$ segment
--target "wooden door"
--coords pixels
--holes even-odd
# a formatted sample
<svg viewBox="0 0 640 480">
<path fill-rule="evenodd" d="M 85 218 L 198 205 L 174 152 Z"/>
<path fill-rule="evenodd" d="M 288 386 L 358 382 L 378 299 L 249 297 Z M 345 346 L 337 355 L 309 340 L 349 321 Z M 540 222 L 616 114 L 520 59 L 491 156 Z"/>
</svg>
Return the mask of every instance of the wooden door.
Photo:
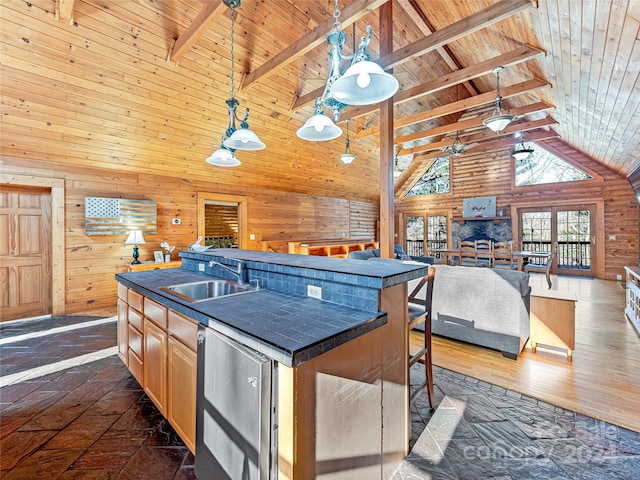
<svg viewBox="0 0 640 480">
<path fill-rule="evenodd" d="M 51 195 L 49 190 L 12 187 L 3 186 L 0 195 L 0 286 L 0 321 L 5 321 L 42 315 L 50 314 L 52 309 L 51 266 Z"/>
</svg>

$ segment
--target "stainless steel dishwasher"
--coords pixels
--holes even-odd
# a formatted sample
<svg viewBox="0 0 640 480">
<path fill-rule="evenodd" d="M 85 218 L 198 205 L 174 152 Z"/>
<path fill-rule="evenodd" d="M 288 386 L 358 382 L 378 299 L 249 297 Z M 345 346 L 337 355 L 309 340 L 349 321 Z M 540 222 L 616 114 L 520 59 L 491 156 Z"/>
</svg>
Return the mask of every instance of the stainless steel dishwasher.
<svg viewBox="0 0 640 480">
<path fill-rule="evenodd" d="M 198 480 L 214 479 L 219 480 L 264 480 L 277 478 L 277 413 L 276 362 L 253 350 L 201 324 L 198 328 L 196 442 L 195 469 Z"/>
</svg>

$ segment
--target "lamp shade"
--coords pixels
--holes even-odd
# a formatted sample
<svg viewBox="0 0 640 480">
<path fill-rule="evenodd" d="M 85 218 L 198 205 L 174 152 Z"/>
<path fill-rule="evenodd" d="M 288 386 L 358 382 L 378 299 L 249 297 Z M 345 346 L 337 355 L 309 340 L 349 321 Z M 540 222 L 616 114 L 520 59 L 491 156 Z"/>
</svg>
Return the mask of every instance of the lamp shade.
<svg viewBox="0 0 640 480">
<path fill-rule="evenodd" d="M 525 146 L 522 143 L 521 147 L 516 148 L 512 153 L 512 155 L 515 159 L 520 161 L 524 160 L 530 156 L 534 151 L 533 149 L 523 147 Z"/>
<path fill-rule="evenodd" d="M 223 142 L 224 146 L 230 149 L 239 150 L 260 150 L 265 148 L 265 144 L 261 141 L 255 133 L 247 128 L 240 128 L 235 130 L 231 136 Z"/>
<path fill-rule="evenodd" d="M 503 130 L 508 125 L 512 122 L 515 116 L 510 114 L 502 114 L 498 115 L 495 115 L 486 119 L 481 123 L 485 126 L 494 132 L 499 132 Z"/>
<path fill-rule="evenodd" d="M 349 165 L 356 159 L 357 155 L 357 154 L 352 153 L 348 152 L 349 153 L 344 153 L 339 155 L 341 162 L 347 165 Z"/>
<path fill-rule="evenodd" d="M 146 243 L 144 239 L 142 231 L 138 229 L 131 229 L 128 236 L 124 243 L 128 245 L 133 245 L 144 244 Z"/>
<path fill-rule="evenodd" d="M 374 62 L 365 60 L 356 63 L 350 66 L 341 77 L 336 80 L 331 87 L 330 93 L 332 97 L 342 103 L 349 105 L 369 105 L 381 102 L 393 96 L 397 91 L 399 87 L 399 83 L 394 76 L 384 71 L 379 65 Z"/>
<path fill-rule="evenodd" d="M 214 152 L 211 156 L 206 159 L 206 162 L 210 164 L 215 166 L 226 167 L 231 167 L 240 165 L 241 163 L 235 156 L 235 154 L 229 150 L 224 148 L 220 148 Z"/>
<path fill-rule="evenodd" d="M 304 125 L 297 130 L 297 136 L 303 140 L 316 141 L 326 141 L 335 139 L 342 135 L 342 129 L 336 125 L 330 118 L 321 113 L 316 113 L 306 121 Z"/>
</svg>

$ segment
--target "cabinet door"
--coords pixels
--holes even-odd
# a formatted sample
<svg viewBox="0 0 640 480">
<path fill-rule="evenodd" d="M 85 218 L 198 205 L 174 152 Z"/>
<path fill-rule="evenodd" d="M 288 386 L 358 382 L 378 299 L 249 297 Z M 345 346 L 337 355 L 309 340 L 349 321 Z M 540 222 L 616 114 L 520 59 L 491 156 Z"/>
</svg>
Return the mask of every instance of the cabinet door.
<svg viewBox="0 0 640 480">
<path fill-rule="evenodd" d="M 144 360 L 143 365 L 144 379 L 143 386 L 145 391 L 158 408 L 166 418 L 167 367 L 167 333 L 152 322 L 144 321 Z"/>
<path fill-rule="evenodd" d="M 126 366 L 128 366 L 128 355 L 127 351 L 128 345 L 128 321 L 127 317 L 128 305 L 124 300 L 118 298 L 117 305 L 117 335 L 118 355 Z"/>
<path fill-rule="evenodd" d="M 195 454 L 196 397 L 196 382 L 197 354 L 175 338 L 169 337 L 168 352 L 168 418 L 175 430 L 185 443 L 191 452 Z"/>
</svg>

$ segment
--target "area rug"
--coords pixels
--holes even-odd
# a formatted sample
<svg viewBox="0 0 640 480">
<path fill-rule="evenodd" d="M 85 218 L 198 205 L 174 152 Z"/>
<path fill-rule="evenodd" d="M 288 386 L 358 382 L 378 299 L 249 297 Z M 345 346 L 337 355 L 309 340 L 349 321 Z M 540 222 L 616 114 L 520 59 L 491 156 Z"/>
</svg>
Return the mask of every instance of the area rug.
<svg viewBox="0 0 640 480">
<path fill-rule="evenodd" d="M 573 412 L 491 384 L 438 367 L 434 367 L 434 377 L 438 407 L 433 413 L 429 408 L 425 391 L 420 393 L 412 409 L 412 448 L 410 454 L 395 475 L 394 480 L 432 479 L 588 479 L 600 480 L 640 478 L 640 433 Z M 424 375 L 423 365 L 415 365 L 411 372 L 412 384 L 418 384 Z"/>
</svg>

